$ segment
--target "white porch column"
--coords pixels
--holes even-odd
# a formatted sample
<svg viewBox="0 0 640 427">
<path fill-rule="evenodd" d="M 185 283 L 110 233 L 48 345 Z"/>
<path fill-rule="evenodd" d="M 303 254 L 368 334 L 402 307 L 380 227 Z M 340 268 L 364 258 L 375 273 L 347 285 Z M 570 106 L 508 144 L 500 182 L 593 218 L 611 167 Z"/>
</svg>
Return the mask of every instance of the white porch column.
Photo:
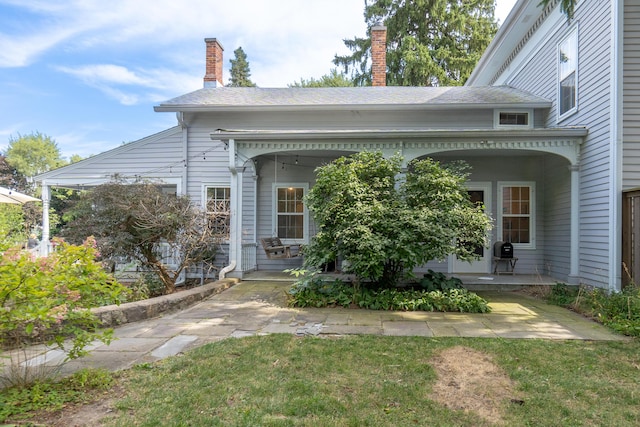
<svg viewBox="0 0 640 427">
<path fill-rule="evenodd" d="M 230 265 L 235 265 L 235 270 L 242 272 L 244 267 L 242 263 L 242 192 L 244 167 L 236 167 L 236 149 L 235 140 L 229 138 L 228 142 L 229 162 L 229 169 L 231 173 L 230 193 L 231 201 L 230 232 Z"/>
<path fill-rule="evenodd" d="M 50 187 L 46 183 L 46 181 L 42 181 L 42 207 L 43 211 L 42 216 L 42 237 L 40 247 L 40 256 L 47 256 L 49 252 L 50 228 L 49 216 L 50 200 Z"/>
<path fill-rule="evenodd" d="M 579 250 L 580 244 L 579 240 L 580 234 L 580 199 L 579 195 L 580 189 L 580 169 L 579 164 L 574 164 L 569 167 L 571 174 L 571 196 L 570 219 L 570 270 L 568 280 L 569 284 L 579 284 Z"/>
</svg>

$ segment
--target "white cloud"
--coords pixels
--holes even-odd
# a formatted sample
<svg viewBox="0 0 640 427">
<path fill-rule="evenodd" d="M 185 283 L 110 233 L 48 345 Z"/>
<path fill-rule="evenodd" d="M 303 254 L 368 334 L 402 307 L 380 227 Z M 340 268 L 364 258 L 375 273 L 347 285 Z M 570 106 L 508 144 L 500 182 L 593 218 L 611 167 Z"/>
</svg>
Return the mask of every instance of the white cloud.
<svg viewBox="0 0 640 427">
<path fill-rule="evenodd" d="M 159 102 L 173 96 L 177 93 L 184 93 L 192 90 L 196 83 L 196 79 L 188 75 L 183 75 L 167 69 L 156 69 L 146 70 L 142 69 L 132 70 L 122 66 L 110 64 L 98 64 L 71 68 L 62 66 L 54 67 L 59 71 L 74 76 L 90 86 L 98 89 L 111 98 L 118 100 L 122 105 L 133 105 L 143 102 Z"/>
</svg>

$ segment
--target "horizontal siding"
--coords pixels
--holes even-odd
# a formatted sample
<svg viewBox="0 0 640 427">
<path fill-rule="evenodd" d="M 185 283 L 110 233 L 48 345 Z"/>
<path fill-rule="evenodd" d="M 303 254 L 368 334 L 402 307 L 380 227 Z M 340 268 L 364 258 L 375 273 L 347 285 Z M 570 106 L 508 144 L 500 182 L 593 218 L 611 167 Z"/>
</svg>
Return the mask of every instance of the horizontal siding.
<svg viewBox="0 0 640 427">
<path fill-rule="evenodd" d="M 109 179 L 116 174 L 122 177 L 157 178 L 181 178 L 183 171 L 182 159 L 183 153 L 182 133 L 180 128 L 175 127 L 138 141 L 132 142 L 49 173 L 43 176 L 48 185 L 55 185 L 59 182 L 84 186 L 91 186 L 100 184 Z"/>
<path fill-rule="evenodd" d="M 614 228 L 609 210 L 612 184 L 610 173 L 611 155 L 610 142 L 610 94 L 616 89 L 610 87 L 611 39 L 610 2 L 585 1 L 578 2 L 575 18 L 569 26 L 566 21 L 558 22 L 543 44 L 530 51 L 524 66 L 509 77 L 510 85 L 554 101 L 546 125 L 550 127 L 563 126 L 588 126 L 589 134 L 581 148 L 580 165 L 580 256 L 579 275 L 583 282 L 600 286 L 608 286 L 609 270 L 618 266 L 608 266 L 610 234 Z M 564 216 L 570 214 L 567 198 L 570 182 L 566 171 L 549 169 L 556 159 L 548 163 L 545 185 L 546 221 L 548 239 L 545 246 L 546 264 L 554 260 L 560 265 L 551 268 L 563 275 L 568 272 L 566 265 L 566 235 L 558 234 L 558 230 L 566 230 L 567 222 Z M 557 124 L 557 63 L 557 45 L 574 26 L 579 24 L 578 69 L 578 111 Z M 561 187 L 555 189 L 552 183 L 564 176 Z"/>
<path fill-rule="evenodd" d="M 543 260 L 544 273 L 563 280 L 567 280 L 569 273 L 570 261 L 571 193 L 571 178 L 567 162 L 557 157 L 547 156 L 545 160 L 543 194 L 545 205 L 543 219 L 545 226 L 544 262 Z"/>
<path fill-rule="evenodd" d="M 640 187 L 640 4 L 634 0 L 624 0 L 624 34 L 623 85 L 623 188 L 627 189 Z"/>
<path fill-rule="evenodd" d="M 461 109 L 454 112 L 448 111 L 404 111 L 400 112 L 386 111 L 347 111 L 333 112 L 329 111 L 315 112 L 304 111 L 292 112 L 220 112 L 207 118 L 200 114 L 192 114 L 185 116 L 190 128 L 204 126 L 209 133 L 219 129 L 266 130 L 278 130 L 299 129 L 303 130 L 328 129 L 334 130 L 381 129 L 422 129 L 426 128 L 445 129 L 488 129 L 493 128 L 493 109 L 471 110 Z"/>
</svg>

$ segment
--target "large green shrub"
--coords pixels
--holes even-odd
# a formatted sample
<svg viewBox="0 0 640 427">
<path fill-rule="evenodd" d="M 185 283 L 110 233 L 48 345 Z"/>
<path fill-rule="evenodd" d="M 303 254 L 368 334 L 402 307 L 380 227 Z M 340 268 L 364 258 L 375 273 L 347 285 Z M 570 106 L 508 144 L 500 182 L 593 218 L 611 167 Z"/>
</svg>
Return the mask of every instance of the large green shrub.
<svg viewBox="0 0 640 427">
<path fill-rule="evenodd" d="M 55 252 L 48 257 L 36 258 L 22 251 L 6 252 L 0 257 L 0 343 L 5 347 L 23 347 L 36 343 L 46 343 L 64 350 L 70 360 L 86 354 L 85 346 L 97 339 L 107 343 L 111 340 L 112 330 L 99 330 L 99 321 L 90 311 L 91 307 L 120 303 L 126 296 L 126 289 L 105 272 L 100 263 L 96 262 L 95 240 L 90 238 L 83 245 L 75 246 L 59 241 Z"/>
<path fill-rule="evenodd" d="M 431 260 L 442 260 L 452 253 L 462 260 L 472 260 L 478 257 L 474 252 L 476 246 L 487 246 L 487 233 L 491 226 L 490 219 L 470 201 L 465 184 L 468 174 L 465 166 L 460 164 L 442 165 L 430 159 L 412 161 L 404 173 L 402 158 L 398 155 L 386 159 L 380 152 L 361 152 L 348 157 L 340 158 L 329 164 L 318 168 L 316 182 L 305 199 L 319 230 L 305 249 L 304 269 L 315 270 L 340 258 L 363 286 L 394 286 L 417 267 Z"/>
</svg>

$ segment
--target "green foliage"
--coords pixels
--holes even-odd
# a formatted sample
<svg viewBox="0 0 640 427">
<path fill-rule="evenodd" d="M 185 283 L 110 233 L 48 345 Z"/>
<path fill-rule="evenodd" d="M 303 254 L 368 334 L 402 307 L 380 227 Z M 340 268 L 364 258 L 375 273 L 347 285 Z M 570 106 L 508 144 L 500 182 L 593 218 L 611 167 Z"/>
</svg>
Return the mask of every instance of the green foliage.
<svg viewBox="0 0 640 427">
<path fill-rule="evenodd" d="M 0 332 L 1 345 L 21 348 L 33 343 L 46 343 L 65 350 L 69 359 L 76 358 L 86 354 L 85 347 L 96 339 L 106 342 L 111 341 L 112 330 L 99 330 L 99 321 L 89 310 L 94 307 L 122 302 L 126 295 L 126 290 L 104 271 L 101 264 L 95 261 L 96 252 L 94 239 L 88 239 L 82 246 L 75 246 L 62 242 L 57 242 L 57 250 L 48 257 L 35 259 L 23 252 L 5 252 L 0 259 Z M 71 336 L 70 342 L 64 341 Z"/>
<path fill-rule="evenodd" d="M 383 288 L 379 289 L 359 288 L 341 281 L 329 282 L 323 281 L 317 277 L 297 281 L 288 292 L 290 305 L 298 307 L 321 307 L 334 306 L 347 307 L 354 306 L 366 309 L 379 310 L 424 311 L 455 312 L 484 313 L 491 311 L 487 301 L 473 293 L 461 288 L 454 288 L 428 291 L 424 290 Z"/>
<path fill-rule="evenodd" d="M 402 183 L 399 183 L 402 159 L 398 154 L 386 160 L 381 153 L 362 152 L 337 160 L 316 170 L 316 183 L 307 195 L 306 202 L 319 230 L 305 249 L 304 269 L 316 270 L 339 257 L 348 264 L 348 272 L 354 273 L 359 281 L 377 286 L 394 286 L 415 268 L 431 260 L 441 260 L 452 254 L 463 260 L 474 260 L 473 246 L 486 246 L 486 236 L 491 224 L 489 218 L 471 203 L 464 185 L 467 176 L 460 165 L 444 166 L 430 159 L 411 162 Z"/>
<path fill-rule="evenodd" d="M 463 289 L 462 282 L 459 278 L 453 277 L 448 277 L 444 274 L 439 272 L 435 272 L 432 270 L 428 270 L 428 273 L 424 274 L 423 278 L 420 280 L 419 285 L 423 290 L 430 291 L 447 291 L 453 289 Z"/>
<path fill-rule="evenodd" d="M 65 165 L 66 163 L 61 157 L 60 151 L 55 140 L 48 136 L 39 132 L 35 132 L 27 135 L 18 135 L 17 139 L 11 136 L 6 154 L 7 162 L 17 170 L 21 174 L 28 177 L 34 176 Z"/>
<path fill-rule="evenodd" d="M 602 323 L 618 332 L 631 336 L 640 337 L 640 287 L 633 285 L 627 287 L 620 292 L 609 293 L 601 289 L 571 286 L 559 282 L 552 289 L 548 299 L 551 303 L 569 307 L 598 319 Z"/>
<path fill-rule="evenodd" d="M 498 29 L 494 15 L 494 0 L 410 0 L 406 1 L 392 0 L 366 0 L 364 14 L 368 29 L 381 21 L 387 28 L 387 84 L 394 86 L 442 86 L 463 85 Z M 369 33 L 366 38 L 357 38 L 344 40 L 346 47 L 353 51 L 351 55 L 335 56 L 333 63 L 344 68 L 345 73 L 352 73 L 355 85 L 371 85 L 371 39 Z"/>
<path fill-rule="evenodd" d="M 11 417 L 16 418 L 29 418 L 29 412 L 41 410 L 51 411 L 62 408 L 70 403 L 79 403 L 89 400 L 92 391 L 107 391 L 114 383 L 113 375 L 106 370 L 92 369 L 83 369 L 59 382 L 48 380 L 38 382 L 28 387 L 12 387 L 0 391 L 0 423 Z"/>
<path fill-rule="evenodd" d="M 23 245 L 27 240 L 27 236 L 28 234 L 24 226 L 24 218 L 21 206 L 10 204 L 0 204 L 0 251 L 6 251 L 10 246 Z"/>
<path fill-rule="evenodd" d="M 328 87 L 351 87 L 355 86 L 353 81 L 349 77 L 342 73 L 338 73 L 337 69 L 331 69 L 330 74 L 324 75 L 320 79 L 311 78 L 307 80 L 301 78 L 299 82 L 295 82 L 288 87 L 307 87 L 311 88 Z"/>
<path fill-rule="evenodd" d="M 230 87 L 254 87 L 257 85 L 250 80 L 251 73 L 246 54 L 240 46 L 234 51 L 235 59 L 230 60 L 231 65 L 230 72 L 231 76 L 228 85 Z"/>
<path fill-rule="evenodd" d="M 62 234 L 74 243 L 80 241 L 88 235 L 95 236 L 103 259 L 113 259 L 119 257 L 138 260 L 144 268 L 154 271 L 165 286 L 165 293 L 175 292 L 175 283 L 182 271 L 189 266 L 204 260 L 212 260 L 223 236 L 214 234 L 203 211 L 191 203 L 188 197 L 163 193 L 159 187 L 151 182 L 131 184 L 115 181 L 95 187 L 91 192 L 84 193 L 81 201 L 74 210 L 74 218 Z M 176 267 L 172 268 L 167 264 L 168 258 L 173 255 Z"/>
<path fill-rule="evenodd" d="M 576 5 L 579 0 L 561 0 L 560 5 L 561 11 L 566 15 L 568 20 L 573 19 Z M 543 7 L 547 7 L 551 0 L 541 0 L 539 5 Z"/>
</svg>

